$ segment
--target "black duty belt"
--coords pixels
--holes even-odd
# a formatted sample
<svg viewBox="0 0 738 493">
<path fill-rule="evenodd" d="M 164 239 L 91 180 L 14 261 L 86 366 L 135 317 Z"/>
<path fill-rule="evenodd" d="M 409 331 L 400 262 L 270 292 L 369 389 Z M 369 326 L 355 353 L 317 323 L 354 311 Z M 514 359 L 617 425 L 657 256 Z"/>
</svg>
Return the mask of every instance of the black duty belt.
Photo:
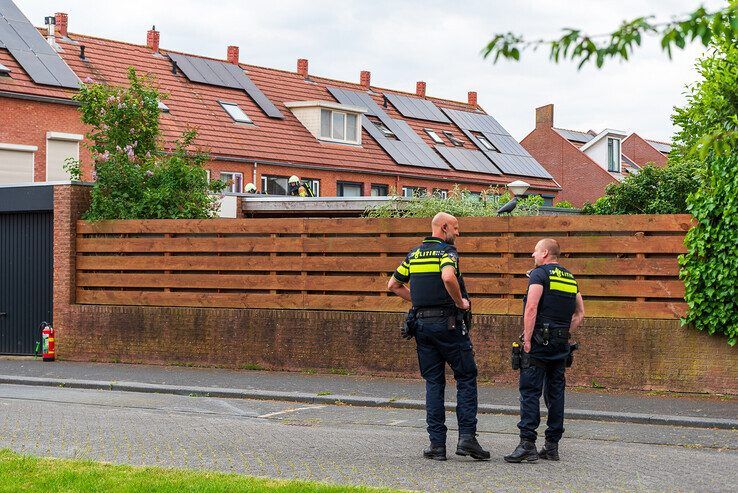
<svg viewBox="0 0 738 493">
<path fill-rule="evenodd" d="M 453 310 L 449 308 L 437 307 L 435 308 L 431 307 L 429 308 L 418 308 L 416 313 L 416 317 L 420 319 L 427 318 L 433 318 L 448 317 L 453 315 Z"/>
</svg>

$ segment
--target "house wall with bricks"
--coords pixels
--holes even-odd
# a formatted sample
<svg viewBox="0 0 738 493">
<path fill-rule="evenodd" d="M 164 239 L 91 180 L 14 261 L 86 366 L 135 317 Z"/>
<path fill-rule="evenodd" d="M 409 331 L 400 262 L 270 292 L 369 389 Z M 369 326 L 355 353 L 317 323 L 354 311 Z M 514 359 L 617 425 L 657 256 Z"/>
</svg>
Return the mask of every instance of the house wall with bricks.
<svg viewBox="0 0 738 493">
<path fill-rule="evenodd" d="M 660 167 L 666 166 L 667 162 L 667 157 L 652 146 L 636 133 L 633 133 L 622 141 L 622 152 L 632 160 L 639 166 L 644 166 L 650 162 Z"/>
<path fill-rule="evenodd" d="M 556 196 L 556 201 L 569 201 L 576 207 L 580 207 L 586 202 L 592 203 L 598 198 L 604 195 L 605 187 L 609 184 L 617 181 L 599 165 L 553 129 L 553 105 L 536 109 L 536 128 L 521 141 L 522 146 L 551 174 L 562 189 Z"/>
<path fill-rule="evenodd" d="M 400 340 L 399 327 L 404 315 L 397 313 L 353 311 L 248 309 L 96 305 L 75 305 L 76 220 L 89 205 L 89 187 L 75 185 L 55 186 L 54 257 L 54 319 L 57 331 L 58 357 L 63 360 L 165 364 L 180 364 L 234 368 L 261 367 L 266 369 L 295 371 L 309 369 L 326 371 L 342 369 L 352 373 L 410 377 L 418 377 L 414 344 Z M 574 337 L 583 343 L 567 379 L 571 385 L 589 386 L 594 382 L 609 388 L 738 394 L 738 355 L 722 337 L 711 336 L 680 325 L 678 320 L 587 318 Z M 482 381 L 514 384 L 518 375 L 509 366 L 510 345 L 519 335 L 523 322 L 519 315 L 476 315 L 472 335 Z"/>
</svg>

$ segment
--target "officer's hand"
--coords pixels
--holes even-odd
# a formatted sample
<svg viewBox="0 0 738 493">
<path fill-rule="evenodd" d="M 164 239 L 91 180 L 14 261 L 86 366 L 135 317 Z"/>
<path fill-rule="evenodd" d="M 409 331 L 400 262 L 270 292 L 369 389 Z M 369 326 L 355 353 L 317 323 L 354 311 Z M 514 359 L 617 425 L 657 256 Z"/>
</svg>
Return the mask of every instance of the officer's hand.
<svg viewBox="0 0 738 493">
<path fill-rule="evenodd" d="M 457 309 L 458 308 L 462 310 L 469 310 L 470 308 L 470 303 L 468 299 L 464 298 L 462 298 L 462 302 L 461 306 L 457 305 Z"/>
<path fill-rule="evenodd" d="M 531 342 L 529 341 L 525 342 L 524 343 L 524 352 L 529 353 L 531 349 Z"/>
</svg>

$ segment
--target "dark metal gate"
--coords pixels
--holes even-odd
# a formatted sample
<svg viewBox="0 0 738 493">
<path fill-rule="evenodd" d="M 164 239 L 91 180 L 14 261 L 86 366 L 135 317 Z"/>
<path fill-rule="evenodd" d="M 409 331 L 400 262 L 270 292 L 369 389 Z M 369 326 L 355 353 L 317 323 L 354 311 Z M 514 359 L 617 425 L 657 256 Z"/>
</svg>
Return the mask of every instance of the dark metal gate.
<svg viewBox="0 0 738 493">
<path fill-rule="evenodd" d="M 34 186 L 30 187 L 0 187 L 0 354 L 25 355 L 33 354 L 35 342 L 40 338 L 39 324 L 44 321 L 52 322 L 53 278 L 53 186 Z"/>
</svg>

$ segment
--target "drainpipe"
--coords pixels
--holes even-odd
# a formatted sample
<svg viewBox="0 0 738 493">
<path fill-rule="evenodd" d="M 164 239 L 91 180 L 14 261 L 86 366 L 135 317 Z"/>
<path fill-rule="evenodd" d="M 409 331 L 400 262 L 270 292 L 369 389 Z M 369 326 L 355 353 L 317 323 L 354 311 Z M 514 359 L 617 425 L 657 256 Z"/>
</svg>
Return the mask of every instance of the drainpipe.
<svg viewBox="0 0 738 493">
<path fill-rule="evenodd" d="M 257 188 L 258 190 L 257 179 L 257 162 L 254 162 L 253 169 L 253 173 L 252 182 Z M 264 192 L 264 190 L 261 191 Z"/>
</svg>

